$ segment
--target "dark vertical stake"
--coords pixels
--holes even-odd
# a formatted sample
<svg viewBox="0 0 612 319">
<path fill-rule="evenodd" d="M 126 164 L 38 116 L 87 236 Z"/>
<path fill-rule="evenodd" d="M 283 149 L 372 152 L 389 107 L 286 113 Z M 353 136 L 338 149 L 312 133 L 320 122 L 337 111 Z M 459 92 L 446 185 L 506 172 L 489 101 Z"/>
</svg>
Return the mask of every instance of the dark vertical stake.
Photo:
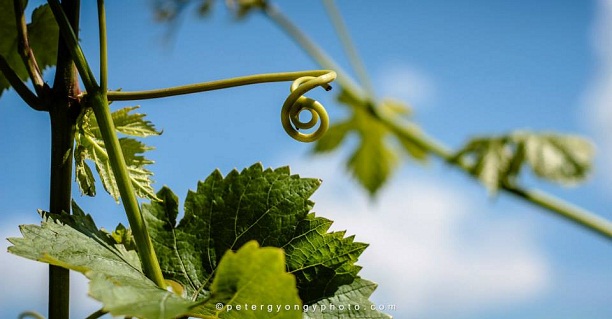
<svg viewBox="0 0 612 319">
<path fill-rule="evenodd" d="M 56 72 L 53 87 L 52 100 L 50 104 L 51 138 L 50 202 L 48 207 L 51 213 L 70 212 L 72 175 L 72 158 L 76 120 L 80 111 L 80 105 L 76 98 L 80 92 L 76 70 L 71 56 L 61 37 L 59 42 Z M 60 267 L 50 266 L 49 271 L 49 306 L 48 311 L 49 319 L 69 319 L 69 270 Z M 62 5 L 74 29 L 78 31 L 80 0 L 63 0 Z"/>
</svg>

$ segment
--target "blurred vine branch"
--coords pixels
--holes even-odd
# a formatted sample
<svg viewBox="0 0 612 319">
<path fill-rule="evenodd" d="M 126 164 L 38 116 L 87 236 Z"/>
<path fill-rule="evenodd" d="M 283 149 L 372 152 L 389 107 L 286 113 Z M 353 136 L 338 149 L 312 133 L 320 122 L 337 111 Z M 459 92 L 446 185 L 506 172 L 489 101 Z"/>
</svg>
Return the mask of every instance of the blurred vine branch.
<svg viewBox="0 0 612 319">
<path fill-rule="evenodd" d="M 608 239 L 612 239 L 612 223 L 594 213 L 566 202 L 542 191 L 528 189 L 518 184 L 518 176 L 524 167 L 530 167 L 537 176 L 543 179 L 562 184 L 575 184 L 585 179 L 590 171 L 594 151 L 591 142 L 577 136 L 552 133 L 514 132 L 501 136 L 488 136 L 471 140 L 458 151 L 453 151 L 441 142 L 423 132 L 416 124 L 404 119 L 410 110 L 403 103 L 388 99 L 377 100 L 368 76 L 333 0 L 322 0 L 352 67 L 360 80 L 358 84 L 332 58 L 274 5 L 269 0 L 227 0 L 226 4 L 238 20 L 256 12 L 260 13 L 283 31 L 305 51 L 313 60 L 323 68 L 336 71 L 341 89 L 338 99 L 340 103 L 348 106 L 353 114 L 349 119 L 332 124 L 328 133 L 315 145 L 314 152 L 329 152 L 340 146 L 350 131 L 360 136 L 360 144 L 348 160 L 347 167 L 362 186 L 373 196 L 387 180 L 397 165 L 397 151 L 386 140 L 391 135 L 410 156 L 418 161 L 423 161 L 429 156 L 434 156 L 477 179 L 494 195 L 499 191 L 512 195 Z M 188 6 L 189 0 L 156 0 L 156 9 L 161 20 L 171 21 Z M 211 11 L 213 0 L 197 0 L 200 15 Z"/>
</svg>

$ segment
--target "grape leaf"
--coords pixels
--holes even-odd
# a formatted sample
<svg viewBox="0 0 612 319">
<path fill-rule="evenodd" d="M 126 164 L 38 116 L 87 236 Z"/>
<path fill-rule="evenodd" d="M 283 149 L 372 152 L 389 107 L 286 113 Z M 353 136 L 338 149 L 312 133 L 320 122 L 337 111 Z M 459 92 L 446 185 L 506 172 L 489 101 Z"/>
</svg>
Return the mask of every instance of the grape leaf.
<svg viewBox="0 0 612 319">
<path fill-rule="evenodd" d="M 355 263 L 367 244 L 353 242 L 353 237 L 344 237 L 345 232 L 327 232 L 332 222 L 309 213 L 314 204 L 308 199 L 320 185 L 320 180 L 291 175 L 287 167 L 265 170 L 259 163 L 239 172 L 234 170 L 224 178 L 218 170 L 214 172 L 204 181 L 198 183 L 197 191 L 190 191 L 185 202 L 184 218 L 177 225 L 178 199 L 166 186 L 156 194 L 161 201 L 143 205 L 143 213 L 165 277 L 181 284 L 190 298 L 205 299 L 210 295 L 211 281 L 218 269 L 221 256 L 228 250 L 233 250 L 254 239 L 263 246 L 282 247 L 285 251 L 287 270 L 295 276 L 300 298 L 306 305 L 333 296 L 341 287 L 353 283 L 360 269 Z"/>
<path fill-rule="evenodd" d="M 552 133 L 535 133 L 523 131 L 518 131 L 503 136 L 476 138 L 470 141 L 454 155 L 451 161 L 465 163 L 470 167 L 470 172 L 474 175 L 486 186 L 490 193 L 494 193 L 501 187 L 515 185 L 519 175 L 525 166 L 530 167 L 535 175 L 543 179 L 565 185 L 571 185 L 582 181 L 587 178 L 592 166 L 592 161 L 594 154 L 594 146 L 587 140 L 577 136 Z"/>
<path fill-rule="evenodd" d="M 42 5 L 34 10 L 32 14 L 32 21 L 27 26 L 28 36 L 29 42 L 38 64 L 41 70 L 56 63 L 59 29 L 55 19 L 48 5 Z M 18 41 L 15 21 L 15 17 L 12 0 L 0 0 L 0 55 L 4 56 L 8 63 L 21 79 L 25 81 L 30 78 L 18 51 Z M 2 72 L 0 72 L 0 95 L 11 86 Z"/>
<path fill-rule="evenodd" d="M 563 184 L 572 184 L 580 182 L 587 178 L 592 168 L 592 162 L 594 155 L 594 145 L 585 139 L 577 136 L 553 134 L 544 134 L 534 135 L 522 132 L 513 135 L 514 143 L 520 143 L 524 145 L 526 160 L 532 168 L 535 174 L 540 177 L 545 179 Z"/>
<path fill-rule="evenodd" d="M 351 284 L 342 286 L 338 290 L 334 296 L 319 301 L 309 306 L 307 311 L 304 312 L 304 319 L 339 319 L 354 318 L 387 319 L 392 317 L 379 311 L 376 306 L 368 298 L 376 288 L 376 284 L 360 278 L 356 278 Z"/>
<path fill-rule="evenodd" d="M 312 212 L 298 224 L 295 234 L 299 234 L 283 247 L 287 255 L 287 268 L 296 276 L 300 290 L 300 296 L 305 304 L 310 304 L 326 296 L 332 295 L 341 286 L 353 282 L 361 268 L 354 265 L 360 255 L 368 245 L 363 243 L 353 242 L 354 236 L 344 237 L 345 231 L 327 233 L 332 223 L 329 219 L 317 217 Z"/>
<path fill-rule="evenodd" d="M 347 162 L 347 168 L 357 180 L 371 195 L 375 195 L 391 175 L 398 164 L 398 148 L 389 143 L 389 137 L 393 137 L 399 143 L 400 149 L 406 152 L 410 157 L 420 161 L 426 160 L 427 150 L 407 139 L 396 131 L 386 126 L 369 113 L 373 107 L 382 112 L 388 113 L 388 116 L 395 118 L 409 114 L 409 109 L 400 102 L 389 99 L 383 100 L 376 105 L 371 102 L 359 98 L 344 90 L 338 95 L 338 101 L 342 104 L 349 106 L 352 114 L 348 119 L 333 124 L 322 138 L 316 142 L 313 152 L 318 153 L 329 152 L 339 147 L 349 134 L 354 133 L 359 139 L 359 144 L 350 156 Z"/>
<path fill-rule="evenodd" d="M 90 279 L 90 296 L 103 302 L 105 310 L 114 315 L 126 315 L 147 318 L 173 318 L 186 313 L 197 304 L 158 287 L 142 273 L 140 261 L 135 251 L 129 251 L 115 242 L 112 236 L 104 231 L 98 230 L 90 216 L 84 213 L 73 203 L 73 215 L 43 213 L 43 221 L 40 226 L 34 225 L 20 225 L 23 238 L 8 238 L 14 246 L 9 247 L 9 252 L 26 258 L 43 262 L 81 272 Z"/>
<path fill-rule="evenodd" d="M 236 252 L 230 250 L 225 253 L 218 265 L 214 281 L 211 286 L 212 296 L 205 304 L 193 310 L 189 315 L 202 317 L 221 318 L 291 318 L 298 319 L 302 317 L 301 309 L 301 302 L 298 296 L 294 277 L 285 271 L 285 258 L 281 249 L 270 247 L 260 248 L 256 241 L 249 241 Z M 279 311 L 273 309 L 275 315 L 271 315 L 268 305 L 291 305 L 290 309 Z"/>
<path fill-rule="evenodd" d="M 117 201 L 120 197 L 119 192 L 110 164 L 105 146 L 95 117 L 90 109 L 86 109 L 79 119 L 75 136 L 76 144 L 74 155 L 76 179 L 82 193 L 91 196 L 95 196 L 95 180 L 91 169 L 85 160 L 92 160 L 100 177 L 105 190 Z M 138 196 L 152 199 L 156 199 L 152 186 L 152 172 L 146 169 L 145 166 L 154 162 L 147 159 L 141 154 L 153 148 L 133 138 L 124 137 L 119 140 L 128 168 L 130 178 Z M 151 122 L 144 120 L 144 114 L 136 113 L 129 113 L 139 107 L 127 107 L 111 113 L 117 131 L 126 135 L 140 137 L 162 134 L 155 129 Z"/>
<path fill-rule="evenodd" d="M 124 227 L 119 226 L 113 234 L 98 229 L 90 215 L 87 215 L 73 202 L 73 215 L 42 213 L 43 219 L 41 226 L 31 225 L 21 225 L 22 238 L 8 238 L 13 245 L 9 248 L 9 252 L 27 258 L 59 266 L 80 272 L 90 279 L 89 295 L 103 303 L 103 309 L 115 316 L 130 316 L 142 318 L 175 318 L 188 315 L 203 318 L 236 318 L 236 312 L 231 312 L 230 307 L 236 310 L 238 305 L 271 303 L 276 304 L 298 305 L 297 310 L 285 311 L 277 318 L 301 318 L 300 300 L 298 296 L 294 277 L 286 272 L 283 251 L 277 248 L 260 248 L 255 241 L 247 243 L 235 253 L 228 251 L 219 262 L 215 278 L 211 286 L 211 297 L 205 300 L 194 301 L 157 286 L 142 273 L 140 261 L 136 252 L 125 248 L 119 241 L 124 241 L 129 234 Z M 261 314 L 263 310 L 251 311 L 253 315 Z M 216 308 L 217 303 L 222 303 L 223 307 Z"/>
</svg>

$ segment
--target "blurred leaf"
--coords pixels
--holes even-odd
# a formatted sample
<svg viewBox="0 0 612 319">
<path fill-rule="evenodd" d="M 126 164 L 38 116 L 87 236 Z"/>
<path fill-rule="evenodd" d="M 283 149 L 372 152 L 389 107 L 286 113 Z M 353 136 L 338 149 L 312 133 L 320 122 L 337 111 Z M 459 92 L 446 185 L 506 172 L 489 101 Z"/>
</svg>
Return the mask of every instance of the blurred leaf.
<svg viewBox="0 0 612 319">
<path fill-rule="evenodd" d="M 472 140 L 461 150 L 455 155 L 453 161 L 457 161 L 461 159 L 468 159 L 471 167 L 470 173 L 477 177 L 493 195 L 502 186 L 503 182 L 507 181 L 512 154 L 506 145 L 505 138 L 483 138 Z M 514 164 L 519 166 L 523 164 L 519 162 Z"/>
<path fill-rule="evenodd" d="M 367 245 L 354 242 L 352 237 L 344 237 L 345 232 L 327 232 L 332 222 L 308 213 L 315 204 L 308 199 L 320 185 L 320 180 L 291 175 L 287 167 L 264 170 L 259 163 L 239 172 L 235 170 L 224 177 L 217 170 L 204 181 L 199 183 L 196 191 L 190 191 L 185 202 L 185 214 L 177 226 L 178 198 L 167 188 L 163 188 L 156 194 L 162 201 L 143 205 L 143 215 L 146 221 L 165 277 L 183 285 L 188 296 L 192 298 L 207 298 L 213 289 L 210 284 L 223 254 L 253 240 L 264 246 L 280 247 L 285 250 L 286 269 L 296 277 L 299 296 L 306 305 L 333 296 L 341 286 L 352 284 L 361 268 L 354 264 Z"/>
<path fill-rule="evenodd" d="M 551 181 L 567 185 L 583 181 L 587 177 L 590 170 L 594 152 L 594 148 L 590 142 L 578 136 L 549 133 L 535 133 L 519 131 L 504 136 L 477 138 L 470 141 L 454 155 L 453 162 L 462 161 L 471 167 L 470 172 L 481 180 L 490 192 L 494 193 L 504 185 L 514 185 L 524 166 L 529 166 L 538 177 Z"/>
<path fill-rule="evenodd" d="M 338 101 L 343 104 L 349 106 L 352 115 L 346 120 L 337 122 L 331 125 L 327 133 L 315 144 L 314 153 L 329 152 L 339 147 L 352 132 L 359 138 L 359 143 L 356 148 L 351 154 L 347 162 L 347 168 L 360 184 L 373 196 L 384 184 L 392 174 L 399 161 L 399 152 L 402 148 L 411 157 L 424 162 L 429 152 L 381 123 L 371 112 L 373 107 L 379 112 L 383 112 L 392 118 L 399 118 L 410 114 L 410 109 L 401 102 L 390 99 L 384 99 L 378 105 L 374 105 L 343 90 L 338 97 Z M 396 147 L 390 142 L 390 138 L 394 138 L 401 148 Z"/>
<path fill-rule="evenodd" d="M 335 149 L 342 143 L 349 132 L 352 128 L 350 122 L 338 122 L 330 125 L 327 131 L 316 143 L 314 147 L 314 152 L 320 153 L 329 152 Z"/>
<path fill-rule="evenodd" d="M 227 0 L 226 3 L 228 7 L 235 15 L 237 19 L 243 19 L 251 13 L 257 10 L 263 9 L 267 4 L 267 0 Z"/>
<path fill-rule="evenodd" d="M 45 4 L 35 9 L 32 14 L 32 20 L 27 26 L 29 42 L 41 70 L 56 63 L 59 29 L 54 17 L 48 5 Z M 4 56 L 8 63 L 21 79 L 25 81 L 30 78 L 18 51 L 18 41 L 13 4 L 13 0 L 0 0 L 0 55 Z M 10 87 L 8 81 L 0 71 L 0 97 L 4 91 Z M 24 5 L 28 2 L 24 1 Z"/>
<path fill-rule="evenodd" d="M 563 184 L 574 184 L 582 181 L 587 177 L 591 170 L 595 150 L 593 144 L 587 140 L 577 136 L 553 134 L 544 134 L 534 135 L 526 133 L 518 133 L 513 136 L 515 143 L 523 145 L 525 152 L 525 158 L 537 176 L 545 179 Z"/>
<path fill-rule="evenodd" d="M 91 196 L 95 196 L 95 182 L 91 169 L 85 160 L 92 160 L 100 177 L 105 190 L 117 201 L 120 197 L 119 192 L 110 164 L 105 146 L 95 117 L 90 109 L 86 109 L 79 119 L 75 136 L 76 144 L 74 155 L 76 178 L 82 193 Z M 141 142 L 132 138 L 120 138 L 119 140 L 126 162 L 132 183 L 138 196 L 145 198 L 156 199 L 152 186 L 151 173 L 145 166 L 154 162 L 147 159 L 141 154 L 152 149 Z M 162 134 L 156 130 L 151 122 L 144 120 L 144 114 L 129 113 L 139 107 L 127 107 L 111 113 L 117 131 L 130 136 L 143 137 Z"/>
<path fill-rule="evenodd" d="M 383 132 L 372 129 L 367 135 L 363 135 L 359 146 L 349 159 L 347 166 L 352 173 L 363 186 L 369 191 L 370 195 L 373 195 L 379 190 L 389 177 L 397 165 L 398 160 L 396 152 L 388 147 L 382 138 Z"/>
<path fill-rule="evenodd" d="M 154 0 L 153 5 L 156 17 L 157 20 L 163 22 L 169 22 L 173 21 L 177 19 L 179 15 L 183 13 L 189 5 L 194 4 L 198 6 L 196 11 L 199 16 L 204 16 L 210 13 L 215 0 Z"/>
</svg>

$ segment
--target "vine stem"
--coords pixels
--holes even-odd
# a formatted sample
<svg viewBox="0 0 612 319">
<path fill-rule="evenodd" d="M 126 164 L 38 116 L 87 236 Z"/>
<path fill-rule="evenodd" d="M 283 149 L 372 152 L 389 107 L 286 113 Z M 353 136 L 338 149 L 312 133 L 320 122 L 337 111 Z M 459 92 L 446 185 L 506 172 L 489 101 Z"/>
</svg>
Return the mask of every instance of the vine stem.
<svg viewBox="0 0 612 319">
<path fill-rule="evenodd" d="M 344 22 L 343 21 L 342 17 L 333 0 L 323 0 L 323 3 L 332 23 L 341 42 L 345 52 L 353 69 L 354 69 L 359 80 L 364 87 L 367 94 L 371 97 L 375 97 L 375 91 L 368 75 L 364 64 L 357 51 Z"/>
<path fill-rule="evenodd" d="M 294 39 L 319 65 L 325 69 L 334 70 L 338 75 L 337 80 L 341 87 L 352 92 L 358 96 L 363 97 L 364 95 L 363 91 L 347 73 L 305 34 L 285 16 L 282 13 L 279 9 L 272 5 L 266 4 L 262 9 L 268 18 L 278 25 Z"/>
<path fill-rule="evenodd" d="M 607 239 L 612 239 L 612 222 L 609 221 L 593 213 L 571 204 L 541 191 L 533 190 L 528 190 L 515 186 L 501 185 L 500 189 L 508 193 L 539 207 L 549 211 L 575 224 L 602 236 Z M 399 136 L 408 139 L 420 147 L 441 158 L 449 164 L 461 169 L 467 173 L 472 168 L 465 161 L 455 159 L 454 154 L 439 142 L 421 132 L 414 128 L 402 126 L 392 119 L 385 116 L 374 110 L 370 113 Z"/>
<path fill-rule="evenodd" d="M 82 80 L 88 91 L 87 102 L 92 108 L 96 117 L 108 153 L 111 166 L 128 220 L 133 232 L 135 243 L 142 263 L 144 274 L 161 288 L 166 289 L 166 285 L 150 238 L 148 234 L 144 220 L 142 216 L 132 183 L 129 178 L 129 174 L 116 132 L 105 92 L 98 85 L 81 49 L 76 36 L 72 27 L 68 22 L 67 18 L 58 0 L 49 0 L 48 2 L 59 25 L 61 34 L 74 60 Z"/>
<path fill-rule="evenodd" d="M 107 37 L 106 18 L 104 0 L 98 0 L 97 2 L 99 30 L 99 38 L 100 46 L 99 44 L 100 56 L 100 90 L 103 92 L 107 92 L 108 82 L 108 65 L 107 42 Z"/>
<path fill-rule="evenodd" d="M 575 224 L 604 237 L 608 240 L 612 239 L 612 222 L 586 210 L 576 207 L 553 196 L 540 191 L 528 190 L 518 187 L 502 186 L 501 190 L 555 214 Z M 330 58 L 320 47 L 311 40 L 296 26 L 275 7 L 267 3 L 262 10 L 267 17 L 284 31 L 322 67 L 337 70 L 340 84 L 346 92 L 358 98 L 373 101 L 374 97 L 367 94 L 351 80 L 347 73 L 337 67 L 337 63 Z M 442 143 L 427 135 L 415 127 L 401 124 L 396 120 L 385 116 L 373 107 L 368 114 L 378 120 L 400 137 L 411 141 L 425 150 L 464 171 L 469 173 L 470 167 L 464 161 L 449 161 L 453 156 L 452 152 Z"/>
</svg>

